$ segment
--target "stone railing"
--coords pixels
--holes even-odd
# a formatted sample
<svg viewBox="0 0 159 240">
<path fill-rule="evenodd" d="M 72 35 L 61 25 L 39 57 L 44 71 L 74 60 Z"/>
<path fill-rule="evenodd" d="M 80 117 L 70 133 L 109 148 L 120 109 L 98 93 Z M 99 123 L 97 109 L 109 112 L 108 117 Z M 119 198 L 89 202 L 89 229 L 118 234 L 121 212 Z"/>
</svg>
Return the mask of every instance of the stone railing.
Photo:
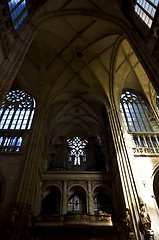
<svg viewBox="0 0 159 240">
<path fill-rule="evenodd" d="M 133 145 L 132 150 L 133 148 L 134 155 L 143 155 L 141 154 L 148 155 L 158 155 L 159 153 L 159 133 L 147 132 L 136 132 L 132 133 L 129 133 L 132 135 Z"/>
<path fill-rule="evenodd" d="M 23 146 L 25 145 L 26 137 L 26 131 L 24 130 L 0 130 L 0 152 L 23 152 Z"/>
<path fill-rule="evenodd" d="M 103 213 L 99 215 L 92 215 L 85 213 L 67 213 L 69 214 L 61 215 L 41 215 L 37 217 L 36 226 L 53 226 L 78 225 L 99 226 L 113 226 L 111 215 L 112 214 Z"/>
</svg>

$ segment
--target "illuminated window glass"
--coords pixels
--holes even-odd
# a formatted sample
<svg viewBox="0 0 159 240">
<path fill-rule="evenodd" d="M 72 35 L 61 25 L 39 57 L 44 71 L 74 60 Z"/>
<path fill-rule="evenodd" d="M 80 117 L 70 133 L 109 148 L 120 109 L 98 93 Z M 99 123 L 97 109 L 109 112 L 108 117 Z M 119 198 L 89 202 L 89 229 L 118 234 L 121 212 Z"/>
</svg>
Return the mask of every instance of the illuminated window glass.
<svg viewBox="0 0 159 240">
<path fill-rule="evenodd" d="M 156 99 L 156 103 L 158 111 L 159 111 L 159 96 L 157 95 Z"/>
<path fill-rule="evenodd" d="M 31 96 L 24 92 L 19 90 L 14 90 L 9 92 L 4 101 L 0 110 L 0 150 L 1 152 L 20 151 L 20 148 L 22 144 L 24 134 L 23 130 L 28 130 L 31 128 L 31 124 L 32 122 L 35 109 L 35 101 Z"/>
<path fill-rule="evenodd" d="M 20 25 L 27 15 L 28 14 L 28 10 L 27 1 L 25 0 L 10 0 L 8 3 L 10 11 L 13 24 L 15 29 L 17 30 Z"/>
<path fill-rule="evenodd" d="M 81 165 L 81 163 L 86 161 L 86 156 L 85 147 L 88 142 L 87 140 L 83 139 L 82 139 L 79 137 L 75 137 L 72 139 L 68 139 L 68 144 L 70 148 L 69 161 L 73 161 L 74 163 L 74 165 Z"/>
<path fill-rule="evenodd" d="M 34 113 L 35 107 L 35 100 L 30 96 L 26 93 L 22 91 L 18 90 L 13 90 L 15 91 L 10 91 L 6 97 L 5 101 L 4 101 L 0 110 L 0 129 L 30 129 Z"/>
<path fill-rule="evenodd" d="M 137 0 L 135 6 L 135 10 L 136 12 L 147 25 L 150 28 L 152 24 L 154 16 L 155 16 L 156 9 L 158 5 L 159 0 Z"/>
<path fill-rule="evenodd" d="M 151 116 L 151 115 L 147 106 L 144 100 L 139 96 L 138 96 L 135 94 L 128 91 L 127 91 L 122 94 L 121 99 L 120 108 L 121 112 L 127 131 L 145 132 L 145 131 L 149 132 L 152 131 L 150 125 L 149 120 L 149 116 Z"/>
</svg>

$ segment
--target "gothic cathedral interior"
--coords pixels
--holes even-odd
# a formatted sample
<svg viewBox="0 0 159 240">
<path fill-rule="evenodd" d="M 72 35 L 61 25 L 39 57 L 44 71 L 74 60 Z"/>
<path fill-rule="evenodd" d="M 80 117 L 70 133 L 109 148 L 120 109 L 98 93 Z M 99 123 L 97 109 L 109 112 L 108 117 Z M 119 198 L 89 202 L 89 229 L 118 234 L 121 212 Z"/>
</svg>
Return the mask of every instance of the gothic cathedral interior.
<svg viewBox="0 0 159 240">
<path fill-rule="evenodd" d="M 159 240 L 159 4 L 159 0 L 0 0 L 0 213 L 0 239 L 5 240 L 146 240 Z"/>
</svg>

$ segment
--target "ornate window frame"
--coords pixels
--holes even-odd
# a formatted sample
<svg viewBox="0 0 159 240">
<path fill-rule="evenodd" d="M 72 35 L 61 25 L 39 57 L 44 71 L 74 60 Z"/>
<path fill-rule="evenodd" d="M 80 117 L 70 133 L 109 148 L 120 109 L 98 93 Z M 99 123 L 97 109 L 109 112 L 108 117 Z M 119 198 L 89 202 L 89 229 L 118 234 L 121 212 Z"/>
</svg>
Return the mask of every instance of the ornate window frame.
<svg viewBox="0 0 159 240">
<path fill-rule="evenodd" d="M 120 103 L 120 108 L 124 123 L 128 132 L 152 132 L 152 128 L 150 122 L 150 118 L 152 114 L 149 110 L 148 105 L 144 99 L 138 94 L 134 93 L 133 91 L 127 90 L 122 93 Z"/>
<path fill-rule="evenodd" d="M 23 142 L 24 142 L 24 136 L 27 130 L 29 130 L 31 127 L 35 110 L 35 106 L 36 104 L 34 99 L 30 95 L 25 92 L 18 89 L 19 90 L 13 90 L 8 93 L 0 109 L 0 152 L 13 152 L 13 151 L 17 152 L 21 151 L 21 147 Z"/>
</svg>

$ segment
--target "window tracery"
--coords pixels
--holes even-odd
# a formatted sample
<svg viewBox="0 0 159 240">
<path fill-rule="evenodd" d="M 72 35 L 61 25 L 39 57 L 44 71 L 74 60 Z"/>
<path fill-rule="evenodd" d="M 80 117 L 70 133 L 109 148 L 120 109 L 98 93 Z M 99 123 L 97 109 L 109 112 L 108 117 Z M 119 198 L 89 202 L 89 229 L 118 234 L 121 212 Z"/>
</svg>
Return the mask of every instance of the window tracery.
<svg viewBox="0 0 159 240">
<path fill-rule="evenodd" d="M 0 129 L 30 129 L 34 113 L 35 107 L 35 101 L 31 96 L 24 92 L 19 90 L 12 90 L 14 91 L 10 91 L 7 95 L 5 101 L 4 101 L 0 110 Z"/>
<path fill-rule="evenodd" d="M 86 162 L 86 153 L 85 148 L 88 142 L 86 139 L 82 139 L 79 137 L 75 137 L 72 139 L 68 139 L 67 141 L 70 148 L 69 159 L 69 161 L 73 161 L 73 164 L 76 165 L 81 165 L 82 162 Z"/>
<path fill-rule="evenodd" d="M 141 18 L 146 24 L 149 28 L 151 27 L 156 11 L 158 4 L 159 0 L 137 0 L 135 6 L 135 11 Z"/>
<path fill-rule="evenodd" d="M 127 131 L 138 132 L 150 132 L 152 131 L 149 118 L 152 114 L 150 112 L 147 105 L 143 99 L 135 94 L 129 91 L 125 91 L 122 95 L 121 97 L 120 108 L 121 112 Z"/>
<path fill-rule="evenodd" d="M 29 130 L 31 127 L 35 109 L 35 101 L 31 96 L 24 92 L 20 90 L 11 90 L 7 95 L 0 109 L 0 132 L 1 134 L 0 139 L 0 143 L 1 151 L 19 151 L 22 144 L 23 138 L 23 131 L 25 130 Z"/>
</svg>

